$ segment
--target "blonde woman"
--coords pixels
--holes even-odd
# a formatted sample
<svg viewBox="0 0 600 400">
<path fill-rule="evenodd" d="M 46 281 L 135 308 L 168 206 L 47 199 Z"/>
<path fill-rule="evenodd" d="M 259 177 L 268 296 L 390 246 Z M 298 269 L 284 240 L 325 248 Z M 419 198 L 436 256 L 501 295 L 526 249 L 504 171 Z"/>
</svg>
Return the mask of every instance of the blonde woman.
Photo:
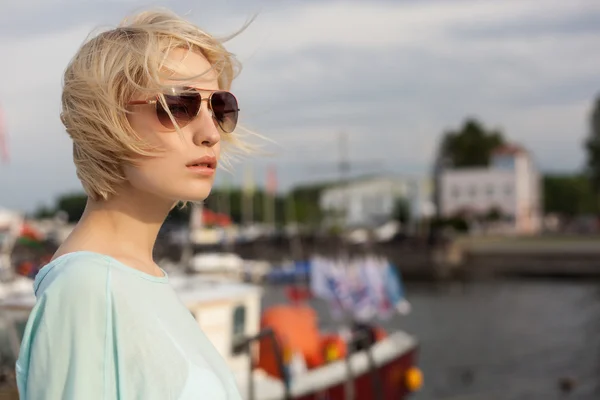
<svg viewBox="0 0 600 400">
<path fill-rule="evenodd" d="M 223 144 L 234 150 L 242 148 L 234 133 L 238 116 L 238 103 L 229 89 L 237 70 L 235 59 L 220 42 L 190 23 L 168 12 L 154 11 L 139 14 L 123 22 L 118 28 L 101 33 L 84 44 L 69 64 L 64 75 L 61 119 L 73 141 L 73 155 L 78 177 L 88 195 L 88 203 L 83 217 L 49 264 L 40 271 L 34 283 L 37 301 L 27 325 L 17 363 L 17 379 L 21 400 L 42 399 L 94 400 L 99 399 L 211 399 L 240 399 L 235 382 L 226 365 L 172 289 L 167 274 L 153 262 L 152 251 L 160 227 L 169 212 L 179 201 L 203 201 L 210 193 Z"/>
</svg>

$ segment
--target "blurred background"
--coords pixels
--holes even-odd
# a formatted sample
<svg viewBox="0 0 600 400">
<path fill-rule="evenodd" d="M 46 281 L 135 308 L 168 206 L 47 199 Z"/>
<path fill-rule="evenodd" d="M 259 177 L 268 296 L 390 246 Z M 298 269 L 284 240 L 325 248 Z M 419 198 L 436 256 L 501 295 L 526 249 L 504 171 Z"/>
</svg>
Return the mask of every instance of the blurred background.
<svg viewBox="0 0 600 400">
<path fill-rule="evenodd" d="M 400 330 L 413 336 L 419 343 L 417 361 L 425 380 L 415 399 L 600 399 L 600 67 L 600 2 L 590 0 L 452 1 L 251 1 L 24 0 L 0 5 L 0 222 L 7 237 L 12 220 L 26 221 L 46 252 L 64 237 L 81 216 L 86 200 L 72 164 L 71 143 L 59 120 L 62 70 L 90 32 L 113 27 L 127 14 L 153 6 L 165 6 L 185 16 L 215 36 L 228 36 L 258 12 L 253 24 L 226 45 L 244 65 L 232 88 L 240 103 L 242 125 L 270 140 L 255 139 L 266 152 L 235 162 L 231 171 L 220 170 L 213 192 L 202 207 L 174 210 L 164 225 L 155 256 L 165 265 L 192 264 L 200 271 L 208 260 L 195 258 L 197 254 L 233 255 L 241 260 L 261 260 L 267 268 L 256 280 L 264 287 L 263 308 L 286 301 L 285 284 L 311 273 L 285 273 L 293 263 L 322 253 L 334 258 L 340 248 L 384 257 L 397 268 L 411 312 L 373 318 L 389 332 Z M 337 325 L 322 298 L 309 300 L 324 328 Z M 31 253 L 22 242 L 22 254 L 10 262 L 13 268 L 31 268 Z"/>
</svg>

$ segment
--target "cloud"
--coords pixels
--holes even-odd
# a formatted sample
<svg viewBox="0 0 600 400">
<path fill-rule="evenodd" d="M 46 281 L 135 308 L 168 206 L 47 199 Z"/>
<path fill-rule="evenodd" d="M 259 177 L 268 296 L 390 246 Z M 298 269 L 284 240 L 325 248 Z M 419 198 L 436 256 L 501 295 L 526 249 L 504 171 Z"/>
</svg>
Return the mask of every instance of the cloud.
<svg viewBox="0 0 600 400">
<path fill-rule="evenodd" d="M 250 1 L 233 0 L 222 2 L 175 1 L 154 3 L 169 6 L 219 36 L 236 31 L 255 10 L 263 11 L 247 30 L 227 44 L 245 66 L 233 88 L 240 101 L 243 123 L 276 141 L 270 148 L 276 157 L 252 161 L 257 167 L 272 162 L 278 164 L 283 188 L 303 179 L 312 180 L 330 174 L 329 169 L 309 173 L 306 165 L 331 165 L 333 173 L 338 156 L 337 134 L 342 131 L 348 133 L 350 159 L 359 164 L 374 160 L 395 172 L 428 172 L 438 136 L 445 130 L 459 127 L 466 116 L 478 116 L 487 126 L 502 128 L 508 137 L 532 149 L 542 169 L 576 169 L 584 163 L 581 142 L 585 134 L 589 107 L 600 86 L 600 46 L 600 2 L 545 0 L 542 13 L 538 1 L 479 2 L 474 0 L 413 2 L 407 1 Z M 0 14 L 0 52 L 8 61 L 0 64 L 0 102 L 8 119 L 13 165 L 0 168 L 0 182 L 8 182 L 9 191 L 0 191 L 0 204 L 28 208 L 65 190 L 78 187 L 70 157 L 70 144 L 58 119 L 61 74 L 69 59 L 92 28 L 117 24 L 124 15 L 147 4 L 137 1 L 92 1 L 56 0 L 49 2 L 27 0 L 2 7 Z"/>
<path fill-rule="evenodd" d="M 584 124 L 580 107 L 592 98 L 600 84 L 597 72 L 600 65 L 600 58 L 593 49 L 600 43 L 598 36 L 588 30 L 569 31 L 568 26 L 577 27 L 581 21 L 600 19 L 600 7 L 589 2 L 549 2 L 544 13 L 539 13 L 539 4 L 534 2 L 506 3 L 463 2 L 430 2 L 423 5 L 401 5 L 352 3 L 342 9 L 338 3 L 316 4 L 289 12 L 291 20 L 275 13 L 264 25 L 275 34 L 268 38 L 263 51 L 252 59 L 253 79 L 244 81 L 241 88 L 254 101 L 260 98 L 263 112 L 257 111 L 255 121 L 266 126 L 281 126 L 281 132 L 329 127 L 331 134 L 316 135 L 326 142 L 341 128 L 349 126 L 360 129 L 370 141 L 355 139 L 356 153 L 367 154 L 370 148 L 395 150 L 383 153 L 396 166 L 401 166 L 403 160 L 414 160 L 416 151 L 424 168 L 435 147 L 435 137 L 446 127 L 458 126 L 465 115 L 496 116 L 504 118 L 484 122 L 507 127 L 508 136 L 533 147 L 541 129 L 545 138 L 564 139 L 572 150 L 559 164 L 565 168 L 577 168 L 581 159 L 580 144 L 572 139 L 582 137 L 565 133 L 565 126 L 580 130 Z M 520 35 L 493 34 L 467 35 L 490 25 L 498 31 L 504 22 L 511 30 L 522 31 Z M 268 87 L 269 79 L 283 84 L 267 94 L 261 88 Z M 542 167 L 556 166 L 551 157 L 541 155 Z M 533 125 L 530 119 L 539 117 L 544 110 L 550 113 Z M 421 145 L 412 141 L 415 136 L 426 137 Z M 522 28 L 531 25 L 539 28 L 531 33 Z M 557 115 L 563 119 L 554 124 Z M 290 135 L 281 133 L 283 140 Z"/>
</svg>

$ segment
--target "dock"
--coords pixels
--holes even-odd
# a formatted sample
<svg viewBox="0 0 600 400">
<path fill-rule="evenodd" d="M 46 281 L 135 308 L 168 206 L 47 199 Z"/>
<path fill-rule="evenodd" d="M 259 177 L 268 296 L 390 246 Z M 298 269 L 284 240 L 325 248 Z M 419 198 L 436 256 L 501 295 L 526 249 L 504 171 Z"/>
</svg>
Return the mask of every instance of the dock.
<svg viewBox="0 0 600 400">
<path fill-rule="evenodd" d="M 361 245 L 344 245 L 349 254 L 371 253 L 385 257 L 399 269 L 404 280 L 433 281 L 451 279 L 485 279 L 497 277 L 534 278 L 600 279 L 600 236 L 551 236 L 517 237 L 463 236 L 432 244 L 425 240 L 407 238 L 387 242 L 371 243 L 367 246 Z M 282 261 L 292 259 L 292 245 L 287 238 L 264 239 L 232 244 L 227 250 L 219 246 L 195 246 L 194 252 L 230 251 L 246 259 L 258 259 L 270 262 L 276 267 L 281 265 Z M 328 256 L 340 253 L 340 242 L 331 238 L 302 238 L 300 259 L 306 259 L 316 254 Z M 173 258 L 177 259 L 182 249 L 172 249 Z"/>
<path fill-rule="evenodd" d="M 455 245 L 459 246 L 463 254 L 463 260 L 459 268 L 464 275 L 474 277 L 506 276 L 517 277 L 559 278 L 580 279 L 600 279 L 600 237 L 556 236 L 538 237 L 490 238 L 464 238 L 457 241 Z"/>
</svg>

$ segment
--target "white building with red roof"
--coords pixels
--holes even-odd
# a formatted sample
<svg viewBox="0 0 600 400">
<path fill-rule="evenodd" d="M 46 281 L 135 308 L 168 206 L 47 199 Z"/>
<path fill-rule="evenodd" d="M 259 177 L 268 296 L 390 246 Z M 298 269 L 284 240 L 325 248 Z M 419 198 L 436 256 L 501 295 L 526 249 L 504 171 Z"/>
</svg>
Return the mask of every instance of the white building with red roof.
<svg viewBox="0 0 600 400">
<path fill-rule="evenodd" d="M 452 168 L 442 171 L 440 177 L 440 210 L 443 217 L 450 217 L 458 215 L 480 216 L 488 214 L 494 210 L 498 211 L 502 216 L 503 225 L 510 233 L 523 234 L 534 234 L 540 231 L 542 215 L 541 204 L 541 176 L 536 168 L 529 152 L 523 148 L 515 145 L 508 145 L 497 149 L 493 152 L 489 167 L 465 168 Z"/>
</svg>

